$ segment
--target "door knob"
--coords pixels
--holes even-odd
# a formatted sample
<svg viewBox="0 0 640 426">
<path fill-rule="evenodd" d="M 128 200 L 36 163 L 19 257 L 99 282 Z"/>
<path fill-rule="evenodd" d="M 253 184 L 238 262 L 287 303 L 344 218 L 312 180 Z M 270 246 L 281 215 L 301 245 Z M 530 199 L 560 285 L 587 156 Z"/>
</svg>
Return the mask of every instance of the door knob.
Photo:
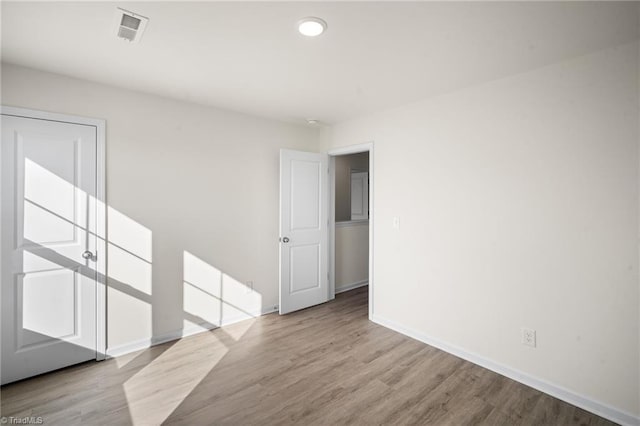
<svg viewBox="0 0 640 426">
<path fill-rule="evenodd" d="M 287 237 L 285 237 L 282 239 L 283 243 L 287 243 L 291 240 Z"/>
<path fill-rule="evenodd" d="M 89 260 L 93 260 L 94 258 L 94 256 L 92 252 L 88 250 L 82 253 L 82 257 L 85 259 Z"/>
</svg>

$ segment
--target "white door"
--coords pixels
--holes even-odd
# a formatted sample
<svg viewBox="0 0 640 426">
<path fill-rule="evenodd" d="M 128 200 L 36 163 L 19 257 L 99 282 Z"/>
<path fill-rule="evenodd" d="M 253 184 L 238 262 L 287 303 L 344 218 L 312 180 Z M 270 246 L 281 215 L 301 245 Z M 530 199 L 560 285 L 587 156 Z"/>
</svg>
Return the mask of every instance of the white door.
<svg viewBox="0 0 640 426">
<path fill-rule="evenodd" d="M 3 384 L 96 358 L 96 246 L 97 128 L 91 126 L 2 114 L 1 170 L 2 174 L 1 219 L 1 296 L 2 318 L 1 380 Z"/>
<path fill-rule="evenodd" d="M 328 269 L 327 264 L 328 254 L 327 250 L 328 228 L 327 193 L 328 181 L 328 156 L 323 154 L 286 150 L 281 150 L 280 157 L 280 308 L 280 314 L 284 314 L 328 301 Z"/>
<path fill-rule="evenodd" d="M 369 191 L 368 184 L 368 172 L 351 172 L 351 179 L 350 191 L 351 201 L 351 220 L 365 220 L 369 218 L 369 208 L 368 195 Z"/>
</svg>

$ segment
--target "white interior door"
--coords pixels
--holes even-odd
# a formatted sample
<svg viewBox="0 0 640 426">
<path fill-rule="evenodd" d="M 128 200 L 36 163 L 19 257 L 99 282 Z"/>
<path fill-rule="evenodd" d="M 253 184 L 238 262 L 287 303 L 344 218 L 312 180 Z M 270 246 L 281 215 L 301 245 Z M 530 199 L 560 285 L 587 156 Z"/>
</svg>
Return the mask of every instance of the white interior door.
<svg viewBox="0 0 640 426">
<path fill-rule="evenodd" d="M 95 268 L 97 207 L 97 129 L 91 126 L 2 114 L 1 169 L 2 173 L 1 220 L 2 243 L 1 250 L 2 273 L 1 293 L 2 319 L 1 380 L 3 384 L 96 358 L 96 297 L 97 277 Z"/>
<path fill-rule="evenodd" d="M 328 156 L 323 154 L 286 150 L 281 150 L 280 159 L 280 314 L 284 314 L 328 301 L 328 271 L 327 262 L 328 212 L 327 208 L 328 194 Z"/>
</svg>

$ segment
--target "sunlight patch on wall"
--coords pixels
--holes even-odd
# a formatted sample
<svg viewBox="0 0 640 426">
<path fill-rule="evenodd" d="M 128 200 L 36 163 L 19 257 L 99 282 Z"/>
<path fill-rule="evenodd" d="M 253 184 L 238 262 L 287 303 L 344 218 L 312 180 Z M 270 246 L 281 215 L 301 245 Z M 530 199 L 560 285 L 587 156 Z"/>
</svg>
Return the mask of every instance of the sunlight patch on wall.
<svg viewBox="0 0 640 426">
<path fill-rule="evenodd" d="M 183 326 L 186 329 L 201 328 L 202 330 L 216 326 L 220 326 L 222 317 L 221 295 L 222 287 L 222 273 L 216 268 L 210 265 L 187 251 L 183 252 L 183 273 L 184 277 L 183 290 L 183 307 L 185 314 Z"/>
<path fill-rule="evenodd" d="M 222 317 L 226 323 L 244 320 L 254 318 L 261 315 L 262 305 L 262 298 L 261 294 L 230 276 L 224 273 L 223 280 L 223 306 Z M 242 334 L 235 336 L 236 340 L 241 337 Z"/>
<path fill-rule="evenodd" d="M 152 264 L 145 261 L 120 248 L 109 243 L 108 246 L 108 258 L 109 260 L 108 269 L 109 280 L 116 280 L 148 295 L 152 294 Z"/>
<path fill-rule="evenodd" d="M 152 231 L 110 206 L 108 208 L 108 223 L 109 243 L 117 246 L 121 249 L 149 263 L 152 263 Z"/>
<path fill-rule="evenodd" d="M 221 286 L 222 275 L 221 271 L 190 253 L 185 250 L 183 255 L 184 281 L 189 283 L 193 286 L 214 297 L 219 298 L 221 297 Z"/>
<path fill-rule="evenodd" d="M 223 326 L 227 324 L 253 318 L 261 314 L 262 304 L 262 296 L 251 288 L 190 253 L 185 251 L 183 255 L 184 269 L 183 297 L 184 315 L 183 327 L 190 330 L 199 329 L 204 330 L 208 328 Z M 234 327 L 231 336 L 237 340 L 244 334 L 241 327 Z M 250 327 L 252 323 L 248 323 L 246 328 Z"/>
<path fill-rule="evenodd" d="M 221 306 L 220 299 L 213 297 L 199 288 L 187 282 L 184 282 L 183 300 L 186 317 L 183 321 L 183 326 L 185 330 L 191 330 L 198 329 L 202 331 L 220 326 L 221 322 Z"/>
<path fill-rule="evenodd" d="M 108 277 L 108 316 L 109 320 L 108 333 L 109 348 L 151 339 L 153 330 L 152 321 L 152 231 L 112 207 L 108 206 L 108 242 L 107 246 L 109 263 L 107 271 Z"/>
</svg>

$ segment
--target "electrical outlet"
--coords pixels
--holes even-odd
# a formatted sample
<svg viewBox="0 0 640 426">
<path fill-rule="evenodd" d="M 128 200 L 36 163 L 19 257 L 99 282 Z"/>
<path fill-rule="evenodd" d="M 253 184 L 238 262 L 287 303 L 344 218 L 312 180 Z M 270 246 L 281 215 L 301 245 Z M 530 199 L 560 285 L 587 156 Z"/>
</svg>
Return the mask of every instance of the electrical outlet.
<svg viewBox="0 0 640 426">
<path fill-rule="evenodd" d="M 532 329 L 524 328 L 521 329 L 522 337 L 522 344 L 527 346 L 536 347 L 536 331 Z"/>
</svg>

